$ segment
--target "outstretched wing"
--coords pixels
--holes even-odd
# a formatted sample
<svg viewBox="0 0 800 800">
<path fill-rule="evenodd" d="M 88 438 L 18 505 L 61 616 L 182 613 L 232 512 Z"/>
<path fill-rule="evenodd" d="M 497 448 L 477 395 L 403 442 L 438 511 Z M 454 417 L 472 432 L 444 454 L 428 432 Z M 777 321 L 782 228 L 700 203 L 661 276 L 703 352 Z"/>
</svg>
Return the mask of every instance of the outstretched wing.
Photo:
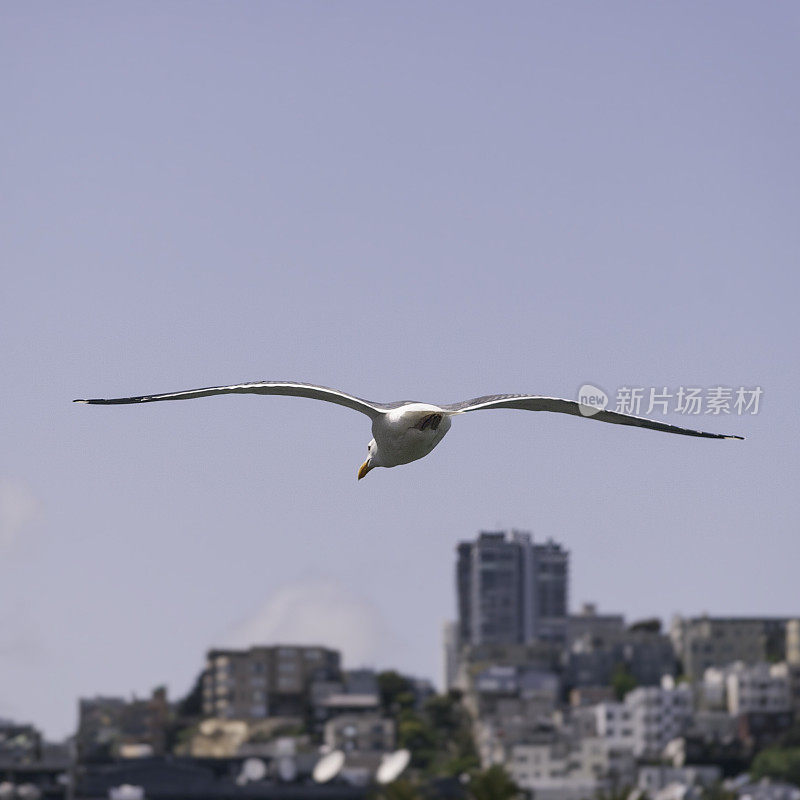
<svg viewBox="0 0 800 800">
<path fill-rule="evenodd" d="M 120 398 L 75 400 L 74 402 L 90 404 L 126 404 L 172 400 L 190 399 L 230 393 L 295 396 L 321 400 L 344 406 L 365 414 L 373 419 L 393 408 L 397 404 L 385 404 L 367 401 L 334 389 L 310 384 L 287 381 L 263 381 L 226 386 L 211 387 L 185 391 Z"/>
<path fill-rule="evenodd" d="M 454 404 L 442 406 L 442 408 L 452 414 L 487 409 L 515 409 L 535 411 L 546 411 L 564 413 L 610 423 L 634 426 L 683 435 L 720 439 L 744 439 L 740 436 L 712 433 L 690 429 L 624 413 L 606 410 L 597 410 L 570 400 L 540 396 L 512 394 L 500 394 L 480 397 Z"/>
</svg>

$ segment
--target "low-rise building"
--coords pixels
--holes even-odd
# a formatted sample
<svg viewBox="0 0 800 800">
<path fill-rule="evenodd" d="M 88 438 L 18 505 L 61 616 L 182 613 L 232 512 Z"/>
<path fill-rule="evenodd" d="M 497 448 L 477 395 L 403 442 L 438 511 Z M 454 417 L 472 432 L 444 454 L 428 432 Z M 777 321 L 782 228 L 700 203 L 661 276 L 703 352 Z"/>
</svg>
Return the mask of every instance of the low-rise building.
<svg viewBox="0 0 800 800">
<path fill-rule="evenodd" d="M 671 679 L 666 679 L 661 687 L 640 687 L 628 693 L 622 703 L 603 703 L 595 707 L 597 734 L 616 748 L 630 748 L 637 758 L 658 758 L 669 741 L 678 737 L 686 730 L 692 714 L 692 695 L 690 687 L 685 684 L 675 686 Z"/>
<path fill-rule="evenodd" d="M 791 671 L 785 662 L 778 664 L 760 663 L 749 665 L 739 661 L 722 667 L 710 667 L 705 670 L 699 694 L 701 708 L 709 710 L 723 710 L 734 716 L 753 713 L 774 713 L 790 711 L 792 707 L 791 684 Z"/>
<path fill-rule="evenodd" d="M 578 642 L 587 643 L 593 648 L 609 647 L 621 641 L 626 631 L 624 616 L 620 614 L 598 614 L 595 603 L 584 603 L 579 613 L 568 616 L 567 625 L 567 647 L 571 649 Z"/>
<path fill-rule="evenodd" d="M 331 695 L 319 704 L 314 710 L 315 720 L 324 723 L 331 719 L 346 715 L 352 716 L 361 715 L 373 715 L 378 712 L 380 705 L 380 700 L 377 694 L 348 694 L 344 693 Z"/>
<path fill-rule="evenodd" d="M 542 729 L 552 728 L 550 717 L 558 706 L 560 695 L 560 681 L 555 673 L 528 667 L 494 664 L 474 673 L 469 688 L 464 697 L 466 707 L 477 721 L 475 732 L 480 756 L 485 765 L 505 761 L 510 747 L 517 742 L 531 741 L 531 737 L 538 737 Z"/>
<path fill-rule="evenodd" d="M 41 759 L 43 746 L 42 734 L 33 725 L 17 723 L 6 719 L 0 719 L 0 767 L 17 765 L 34 762 Z"/>
<path fill-rule="evenodd" d="M 232 719 L 258 719 L 276 716 L 301 716 L 306 713 L 310 701 L 311 683 L 316 682 L 341 682 L 340 652 L 322 647 L 281 645 L 266 647 L 253 647 L 247 650 L 212 650 L 208 652 L 203 682 L 203 712 L 205 716 Z"/>
<path fill-rule="evenodd" d="M 787 661 L 772 665 L 770 670 L 771 676 L 781 678 L 785 680 L 788 688 L 789 704 L 791 710 L 796 721 L 800 721 L 800 662 L 796 663 L 791 662 Z"/>
<path fill-rule="evenodd" d="M 166 750 L 166 734 L 171 712 L 165 689 L 159 686 L 153 693 L 150 699 L 137 699 L 127 700 L 117 697 L 105 697 L 85 698 L 79 700 L 79 716 L 76 740 L 78 755 L 82 761 L 105 760 L 118 757 L 139 757 L 143 755 L 163 755 Z"/>
<path fill-rule="evenodd" d="M 674 617 L 670 629 L 670 634 L 676 653 L 681 660 L 684 672 L 692 682 L 700 680 L 708 667 L 726 665 L 738 661 L 751 664 L 767 661 L 780 661 L 786 659 L 788 618 L 712 617 L 704 615 L 694 618 Z"/>
<path fill-rule="evenodd" d="M 689 787 L 699 787 L 708 788 L 719 782 L 722 777 L 722 771 L 719 766 L 713 765 L 677 766 L 661 765 L 643 765 L 638 768 L 636 786 L 651 798 L 659 791 L 672 784 L 678 784 Z"/>
<path fill-rule="evenodd" d="M 376 713 L 361 714 L 342 714 L 332 718 L 325 723 L 324 730 L 324 743 L 332 749 L 340 749 L 346 752 L 387 752 L 393 750 L 395 746 L 395 722 Z"/>
<path fill-rule="evenodd" d="M 581 686 L 570 690 L 569 695 L 569 702 L 572 707 L 580 707 L 593 706 L 601 703 L 607 703 L 614 702 L 615 697 L 613 688 L 610 686 Z"/>
<path fill-rule="evenodd" d="M 791 707 L 788 676 L 774 669 L 774 665 L 763 663 L 748 666 L 738 663 L 732 666 L 727 676 L 727 697 L 729 713 L 736 715 L 754 713 L 769 713 L 788 712 Z"/>
<path fill-rule="evenodd" d="M 738 727 L 736 718 L 724 710 L 695 710 L 686 732 L 687 736 L 694 738 L 708 745 L 730 745 L 736 740 Z"/>
<path fill-rule="evenodd" d="M 736 778 L 725 781 L 723 785 L 724 789 L 735 794 L 738 800 L 800 800 L 800 788 L 792 784 L 765 778 L 758 781 L 750 781 L 748 775 L 744 774 Z"/>
<path fill-rule="evenodd" d="M 659 620 L 651 620 L 625 628 L 621 617 L 614 615 L 594 616 L 585 612 L 581 615 L 569 618 L 573 629 L 573 636 L 566 655 L 565 682 L 570 688 L 610 685 L 615 670 L 623 666 L 639 686 L 658 686 L 664 675 L 676 675 L 677 662 L 673 646 L 669 637 L 661 633 Z"/>
<path fill-rule="evenodd" d="M 512 747 L 506 767 L 515 783 L 522 789 L 533 792 L 538 800 L 580 800 L 597 795 L 601 791 L 615 791 L 632 784 L 634 777 L 634 760 L 630 749 L 616 749 L 604 738 L 593 737 L 576 740 L 563 739 L 549 744 L 518 744 Z"/>
<path fill-rule="evenodd" d="M 782 712 L 754 712 L 744 713 L 737 716 L 737 734 L 746 752 L 752 754 L 775 743 L 781 735 L 791 727 L 793 719 L 792 713 L 788 711 Z"/>
</svg>

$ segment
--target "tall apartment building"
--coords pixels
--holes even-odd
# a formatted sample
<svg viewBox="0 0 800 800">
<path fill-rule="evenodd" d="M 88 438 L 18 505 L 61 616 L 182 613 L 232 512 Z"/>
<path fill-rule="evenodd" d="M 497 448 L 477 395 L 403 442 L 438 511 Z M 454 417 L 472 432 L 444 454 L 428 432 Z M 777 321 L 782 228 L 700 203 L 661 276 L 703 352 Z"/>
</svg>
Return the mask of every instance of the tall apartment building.
<svg viewBox="0 0 800 800">
<path fill-rule="evenodd" d="M 525 644 L 537 641 L 565 642 L 567 630 L 568 569 L 569 553 L 551 539 L 542 544 L 534 544 L 529 533 L 513 531 L 509 535 L 504 532 L 481 532 L 476 540 L 458 544 L 456 571 L 459 615 L 458 638 L 462 645 L 507 644 Z"/>
<path fill-rule="evenodd" d="M 785 618 L 710 617 L 704 616 L 692 618 L 674 617 L 670 629 L 670 635 L 676 652 L 682 663 L 684 672 L 693 682 L 702 679 L 706 669 L 715 666 L 723 666 L 739 661 L 750 664 L 768 661 L 781 661 L 786 658 L 788 622 Z"/>
<path fill-rule="evenodd" d="M 322 647 L 296 646 L 264 646 L 241 650 L 216 649 L 208 652 L 203 680 L 203 715 L 233 719 L 255 719 L 273 716 L 301 716 L 306 713 L 310 700 L 312 683 L 341 681 L 340 652 Z"/>
</svg>

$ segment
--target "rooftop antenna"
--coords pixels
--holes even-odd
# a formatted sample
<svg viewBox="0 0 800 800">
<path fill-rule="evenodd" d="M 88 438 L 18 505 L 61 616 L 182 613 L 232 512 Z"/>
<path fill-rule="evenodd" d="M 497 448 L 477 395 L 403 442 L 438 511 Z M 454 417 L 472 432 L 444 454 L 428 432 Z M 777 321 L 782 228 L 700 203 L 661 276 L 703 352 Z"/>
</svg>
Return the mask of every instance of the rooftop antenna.
<svg viewBox="0 0 800 800">
<path fill-rule="evenodd" d="M 406 749 L 400 749 L 384 757 L 376 773 L 376 779 L 379 784 L 383 785 L 388 784 L 397 779 L 410 763 L 411 755 L 410 751 Z"/>
<path fill-rule="evenodd" d="M 315 782 L 320 784 L 328 782 L 337 776 L 343 768 L 345 761 L 345 755 L 343 751 L 339 750 L 333 750 L 318 761 L 313 770 L 312 777 Z"/>
</svg>

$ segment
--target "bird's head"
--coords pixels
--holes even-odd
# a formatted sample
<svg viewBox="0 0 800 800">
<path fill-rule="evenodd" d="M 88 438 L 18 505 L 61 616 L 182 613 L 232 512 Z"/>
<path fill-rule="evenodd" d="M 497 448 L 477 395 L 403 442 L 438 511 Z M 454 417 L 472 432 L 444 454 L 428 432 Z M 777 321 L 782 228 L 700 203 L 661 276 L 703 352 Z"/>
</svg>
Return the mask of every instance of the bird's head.
<svg viewBox="0 0 800 800">
<path fill-rule="evenodd" d="M 373 438 L 368 445 L 368 457 L 360 467 L 357 474 L 358 480 L 362 479 L 371 470 L 377 466 L 380 466 L 378 450 L 376 441 Z"/>
</svg>

